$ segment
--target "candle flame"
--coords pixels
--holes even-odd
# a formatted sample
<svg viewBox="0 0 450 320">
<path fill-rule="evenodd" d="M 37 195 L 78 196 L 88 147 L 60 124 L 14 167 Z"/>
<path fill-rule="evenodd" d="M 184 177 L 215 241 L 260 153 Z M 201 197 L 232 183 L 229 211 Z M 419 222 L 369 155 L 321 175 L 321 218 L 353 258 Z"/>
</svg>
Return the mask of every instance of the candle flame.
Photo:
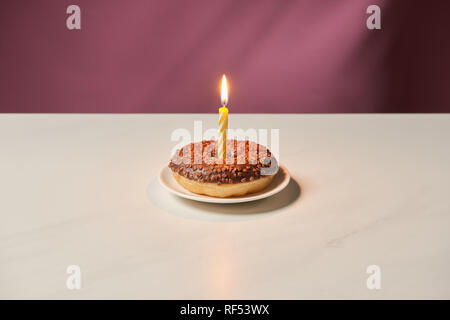
<svg viewBox="0 0 450 320">
<path fill-rule="evenodd" d="M 222 79 L 221 96 L 222 105 L 225 106 L 227 105 L 228 101 L 228 93 L 227 80 L 225 75 L 223 75 Z"/>
</svg>

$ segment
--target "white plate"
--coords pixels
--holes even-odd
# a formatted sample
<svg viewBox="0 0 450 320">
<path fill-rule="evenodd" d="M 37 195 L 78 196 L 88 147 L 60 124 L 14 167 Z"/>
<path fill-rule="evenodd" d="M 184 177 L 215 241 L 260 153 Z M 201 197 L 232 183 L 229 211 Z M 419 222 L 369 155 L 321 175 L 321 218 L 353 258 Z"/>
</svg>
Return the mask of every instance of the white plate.
<svg viewBox="0 0 450 320">
<path fill-rule="evenodd" d="M 160 170 L 159 181 L 162 186 L 170 192 L 178 196 L 192 200 L 203 202 L 216 203 L 236 203 L 253 201 L 265 198 L 275 194 L 284 189 L 288 184 L 290 179 L 290 175 L 284 166 L 280 165 L 277 173 L 268 187 L 259 192 L 243 196 L 226 198 L 219 198 L 203 195 L 196 194 L 189 191 L 177 183 L 177 182 L 173 177 L 171 169 L 166 166 Z"/>
</svg>

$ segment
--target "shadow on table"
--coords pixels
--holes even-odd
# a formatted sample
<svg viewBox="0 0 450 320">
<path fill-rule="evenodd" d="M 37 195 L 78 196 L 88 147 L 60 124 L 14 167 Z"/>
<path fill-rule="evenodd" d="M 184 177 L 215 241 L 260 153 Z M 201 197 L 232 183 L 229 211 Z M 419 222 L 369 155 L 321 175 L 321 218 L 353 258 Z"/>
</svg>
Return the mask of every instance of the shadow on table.
<svg viewBox="0 0 450 320">
<path fill-rule="evenodd" d="M 192 219 L 216 221 L 246 220 L 256 218 L 260 218 L 278 213 L 284 208 L 288 207 L 299 199 L 301 195 L 301 189 L 298 183 L 291 177 L 289 184 L 280 192 L 267 198 L 250 202 L 229 204 L 220 204 L 199 202 L 182 198 L 171 194 L 162 188 L 156 179 L 148 186 L 148 198 L 153 204 L 164 211 L 177 216 Z"/>
</svg>

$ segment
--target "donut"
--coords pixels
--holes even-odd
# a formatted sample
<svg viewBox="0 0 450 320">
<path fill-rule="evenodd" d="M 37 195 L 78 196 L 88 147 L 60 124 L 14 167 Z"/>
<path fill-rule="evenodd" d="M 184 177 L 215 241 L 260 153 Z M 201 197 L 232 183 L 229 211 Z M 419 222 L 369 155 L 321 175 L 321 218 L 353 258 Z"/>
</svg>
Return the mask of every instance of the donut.
<svg viewBox="0 0 450 320">
<path fill-rule="evenodd" d="M 219 159 L 216 157 L 217 151 L 217 144 L 215 140 L 204 140 L 200 142 L 191 143 L 178 150 L 171 159 L 168 165 L 172 172 L 174 179 L 182 186 L 193 193 L 222 198 L 237 196 L 241 196 L 260 191 L 267 187 L 271 182 L 278 169 L 278 162 L 269 150 L 265 147 L 255 142 L 244 140 L 239 140 L 231 139 L 226 141 L 226 159 Z"/>
</svg>

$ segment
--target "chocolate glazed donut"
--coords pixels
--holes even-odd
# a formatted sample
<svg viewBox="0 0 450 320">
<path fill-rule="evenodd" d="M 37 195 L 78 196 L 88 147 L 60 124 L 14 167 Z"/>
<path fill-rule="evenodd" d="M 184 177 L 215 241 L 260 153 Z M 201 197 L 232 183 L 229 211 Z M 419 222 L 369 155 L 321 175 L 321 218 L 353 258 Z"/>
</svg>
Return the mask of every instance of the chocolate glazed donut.
<svg viewBox="0 0 450 320">
<path fill-rule="evenodd" d="M 254 142 L 241 140 L 227 140 L 227 154 L 224 160 L 216 158 L 217 147 L 215 139 L 189 144 L 176 152 L 169 163 L 169 167 L 172 171 L 174 178 L 184 187 L 192 192 L 217 197 L 224 197 L 239 196 L 260 191 L 270 184 L 274 175 L 278 169 L 278 164 L 275 158 L 267 148 Z"/>
</svg>

